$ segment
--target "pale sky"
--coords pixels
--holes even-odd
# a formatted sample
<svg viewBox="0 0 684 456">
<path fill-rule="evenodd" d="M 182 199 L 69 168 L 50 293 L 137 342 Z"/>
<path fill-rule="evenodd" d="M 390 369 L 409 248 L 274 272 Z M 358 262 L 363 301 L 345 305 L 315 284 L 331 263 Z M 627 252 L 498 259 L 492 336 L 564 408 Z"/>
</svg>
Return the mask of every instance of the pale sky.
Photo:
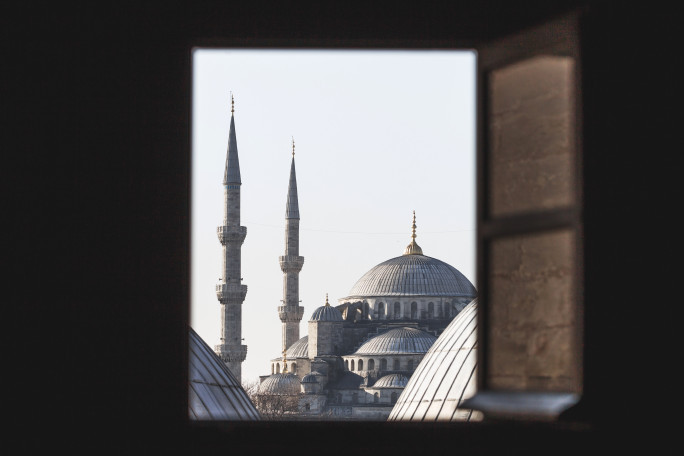
<svg viewBox="0 0 684 456">
<path fill-rule="evenodd" d="M 277 258 L 284 254 L 285 206 L 294 138 L 300 217 L 300 255 L 305 258 L 300 277 L 300 298 L 305 310 L 300 326 L 300 337 L 307 335 L 309 318 L 315 309 L 325 303 L 326 292 L 332 305 L 345 296 L 362 275 L 377 264 L 402 254 L 411 237 L 412 210 L 416 210 L 417 240 L 425 255 L 440 259 L 461 271 L 476 286 L 475 270 L 475 52 L 465 51 L 364 51 L 216 50 L 196 49 L 193 56 L 191 300 L 191 325 L 213 349 L 220 337 L 220 306 L 214 290 L 221 273 L 221 246 L 215 233 L 223 218 L 223 181 L 230 117 L 230 91 L 235 99 L 235 122 L 241 174 L 241 225 L 248 228 L 242 251 L 242 278 L 248 290 L 243 306 L 242 333 L 249 352 L 242 368 L 243 383 L 270 373 L 270 360 L 281 355 L 281 325 L 277 311 L 282 295 L 283 276 Z"/>
</svg>

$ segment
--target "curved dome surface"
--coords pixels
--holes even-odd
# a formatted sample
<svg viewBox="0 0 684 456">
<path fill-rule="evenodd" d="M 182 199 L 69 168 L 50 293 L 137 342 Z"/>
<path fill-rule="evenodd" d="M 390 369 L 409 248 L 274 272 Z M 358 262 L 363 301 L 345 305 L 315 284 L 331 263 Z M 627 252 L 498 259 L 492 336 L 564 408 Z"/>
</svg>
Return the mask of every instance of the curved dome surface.
<svg viewBox="0 0 684 456">
<path fill-rule="evenodd" d="M 289 360 L 291 358 L 308 358 L 308 335 L 301 338 L 295 342 L 286 350 L 286 354 Z"/>
<path fill-rule="evenodd" d="M 454 318 L 427 353 L 411 377 L 388 417 L 388 421 L 474 421 L 483 418 L 480 412 L 458 408 L 463 401 L 473 396 L 476 390 L 477 301 L 473 300 Z"/>
<path fill-rule="evenodd" d="M 437 339 L 437 337 L 424 331 L 413 328 L 403 327 L 390 330 L 374 337 L 361 345 L 354 355 L 371 355 L 394 354 L 405 354 L 426 353 L 432 345 Z"/>
<path fill-rule="evenodd" d="M 408 384 L 408 379 L 406 376 L 399 374 L 392 374 L 381 377 L 373 386 L 373 388 L 403 388 Z"/>
<path fill-rule="evenodd" d="M 311 372 L 303 377 L 301 381 L 301 383 L 319 383 L 316 376 L 317 372 Z"/>
<path fill-rule="evenodd" d="M 328 305 L 323 305 L 325 306 L 318 307 L 313 313 L 309 321 L 344 321 L 341 312 L 335 307 Z"/>
<path fill-rule="evenodd" d="M 293 395 L 299 394 L 300 390 L 300 380 L 296 375 L 289 373 L 280 373 L 278 374 L 274 374 L 265 379 L 259 386 L 259 394 Z"/>
<path fill-rule="evenodd" d="M 472 284 L 460 271 L 448 264 L 434 258 L 418 254 L 397 256 L 375 266 L 362 276 L 350 290 L 349 297 L 402 296 L 414 296 L 418 295 L 431 296 L 469 296 L 473 298 L 477 295 L 475 288 Z"/>
<path fill-rule="evenodd" d="M 189 333 L 189 415 L 192 420 L 212 420 L 216 419 L 233 420 L 260 420 L 261 418 L 257 410 L 240 384 L 216 354 L 191 327 Z"/>
</svg>

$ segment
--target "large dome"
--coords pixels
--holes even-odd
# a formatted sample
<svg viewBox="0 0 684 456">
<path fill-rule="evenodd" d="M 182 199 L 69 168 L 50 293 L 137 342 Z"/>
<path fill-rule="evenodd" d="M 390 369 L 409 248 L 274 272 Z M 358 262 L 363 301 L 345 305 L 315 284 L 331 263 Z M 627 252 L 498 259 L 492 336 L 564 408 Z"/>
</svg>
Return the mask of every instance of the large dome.
<svg viewBox="0 0 684 456">
<path fill-rule="evenodd" d="M 432 345 L 438 339 L 434 335 L 414 328 L 402 327 L 393 329 L 374 337 L 361 345 L 354 355 L 377 355 L 426 353 Z"/>
<path fill-rule="evenodd" d="M 471 283 L 462 273 L 452 266 L 437 259 L 420 254 L 406 254 L 389 260 L 375 266 L 362 276 L 351 289 L 349 295 L 346 299 L 391 296 L 416 296 L 475 297 L 477 292 Z"/>
</svg>

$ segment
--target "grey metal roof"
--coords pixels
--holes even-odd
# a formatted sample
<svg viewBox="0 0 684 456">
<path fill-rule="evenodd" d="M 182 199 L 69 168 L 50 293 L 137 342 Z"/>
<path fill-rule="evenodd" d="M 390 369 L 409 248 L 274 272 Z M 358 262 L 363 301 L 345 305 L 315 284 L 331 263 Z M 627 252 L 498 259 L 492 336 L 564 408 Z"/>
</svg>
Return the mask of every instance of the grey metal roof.
<svg viewBox="0 0 684 456">
<path fill-rule="evenodd" d="M 437 337 L 424 331 L 413 328 L 403 327 L 390 330 L 374 337 L 363 344 L 359 348 L 352 356 L 359 355 L 380 355 L 403 354 L 426 353 L 432 345 L 437 339 Z"/>
<path fill-rule="evenodd" d="M 286 207 L 286 218 L 296 219 L 300 218 L 298 203 L 297 186 L 296 177 L 294 156 L 293 156 L 291 164 L 290 176 L 289 181 L 287 198 Z"/>
<path fill-rule="evenodd" d="M 304 358 L 308 358 L 308 335 L 307 335 L 294 342 L 291 346 L 287 348 L 286 353 L 287 359 Z M 282 356 L 274 358 L 270 361 L 282 361 Z"/>
<path fill-rule="evenodd" d="M 351 289 L 347 298 L 381 297 L 388 296 L 443 296 L 456 297 L 463 296 L 476 298 L 476 289 L 469 280 L 459 271 L 450 265 L 432 257 L 416 254 L 398 256 L 375 266 L 362 276 Z"/>
<path fill-rule="evenodd" d="M 300 385 L 301 383 L 299 379 L 295 374 L 287 373 L 277 373 L 279 374 L 274 374 L 266 378 L 259 386 L 259 394 L 293 395 L 296 395 L 300 393 Z"/>
<path fill-rule="evenodd" d="M 236 420 L 249 421 L 260 420 L 260 416 L 244 390 L 226 366 L 194 330 L 190 327 L 189 336 L 189 415 L 192 420 Z"/>
<path fill-rule="evenodd" d="M 230 184 L 241 184 L 241 180 L 236 135 L 235 131 L 234 116 L 231 115 L 229 138 L 223 184 L 225 185 Z"/>
<path fill-rule="evenodd" d="M 477 302 L 473 299 L 452 321 L 427 353 L 413 374 L 390 414 L 388 421 L 468 421 L 481 419 L 481 413 L 458 408 L 463 401 L 473 396 L 476 392 L 477 342 Z"/>
<path fill-rule="evenodd" d="M 316 373 L 312 372 L 303 377 L 301 381 L 301 383 L 319 383 L 317 379 Z"/>
<path fill-rule="evenodd" d="M 373 388 L 403 388 L 407 385 L 408 379 L 406 376 L 399 374 L 391 374 L 382 377 L 377 381 L 373 384 Z"/>
<path fill-rule="evenodd" d="M 343 321 L 342 313 L 335 307 L 327 305 L 323 305 L 325 306 L 318 307 L 313 313 L 309 321 L 311 322 L 316 321 Z"/>
</svg>

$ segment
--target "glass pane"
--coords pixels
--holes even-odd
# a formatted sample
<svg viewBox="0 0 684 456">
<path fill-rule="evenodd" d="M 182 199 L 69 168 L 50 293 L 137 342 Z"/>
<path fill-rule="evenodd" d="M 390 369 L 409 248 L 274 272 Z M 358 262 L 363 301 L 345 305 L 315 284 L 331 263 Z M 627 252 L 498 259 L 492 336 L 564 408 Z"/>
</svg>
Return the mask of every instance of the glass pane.
<svg viewBox="0 0 684 456">
<path fill-rule="evenodd" d="M 578 368 L 579 347 L 577 343 L 578 324 L 575 309 L 575 238 L 571 229 L 537 234 L 504 237 L 494 240 L 491 245 L 490 255 L 488 324 L 490 329 L 488 339 L 488 384 L 495 389 L 577 392 L 580 379 Z"/>
<path fill-rule="evenodd" d="M 510 65 L 490 73 L 489 88 L 489 149 L 490 159 L 489 194 L 490 216 L 498 216 L 520 212 L 564 207 L 574 204 L 574 119 L 575 115 L 573 74 L 575 61 L 570 57 L 540 56 Z"/>
</svg>

